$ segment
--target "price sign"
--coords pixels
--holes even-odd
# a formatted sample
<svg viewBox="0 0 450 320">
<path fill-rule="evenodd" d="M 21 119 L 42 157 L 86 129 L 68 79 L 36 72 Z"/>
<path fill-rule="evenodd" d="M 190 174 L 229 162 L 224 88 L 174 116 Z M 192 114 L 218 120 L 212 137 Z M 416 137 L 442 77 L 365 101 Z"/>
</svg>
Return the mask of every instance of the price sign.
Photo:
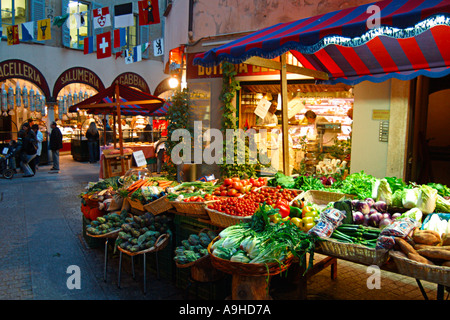
<svg viewBox="0 0 450 320">
<path fill-rule="evenodd" d="M 138 150 L 138 151 L 133 152 L 133 156 L 136 163 L 137 167 L 147 166 L 147 162 L 144 154 L 142 150 Z"/>
<path fill-rule="evenodd" d="M 2 152 L 4 155 L 8 154 L 9 149 L 6 147 L 5 147 Z"/>
<path fill-rule="evenodd" d="M 261 99 L 258 103 L 258 104 L 254 112 L 257 116 L 264 119 L 271 105 L 271 102 L 265 99 Z"/>
</svg>

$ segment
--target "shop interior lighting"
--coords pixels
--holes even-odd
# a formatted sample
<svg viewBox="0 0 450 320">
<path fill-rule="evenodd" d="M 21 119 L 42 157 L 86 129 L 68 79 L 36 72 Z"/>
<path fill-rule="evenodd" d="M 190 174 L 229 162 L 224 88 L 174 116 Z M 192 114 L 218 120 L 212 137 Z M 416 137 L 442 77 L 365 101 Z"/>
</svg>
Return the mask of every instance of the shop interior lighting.
<svg viewBox="0 0 450 320">
<path fill-rule="evenodd" d="M 179 82 L 176 76 L 174 75 L 169 79 L 168 83 L 170 88 L 172 89 L 176 88 L 179 84 Z"/>
</svg>

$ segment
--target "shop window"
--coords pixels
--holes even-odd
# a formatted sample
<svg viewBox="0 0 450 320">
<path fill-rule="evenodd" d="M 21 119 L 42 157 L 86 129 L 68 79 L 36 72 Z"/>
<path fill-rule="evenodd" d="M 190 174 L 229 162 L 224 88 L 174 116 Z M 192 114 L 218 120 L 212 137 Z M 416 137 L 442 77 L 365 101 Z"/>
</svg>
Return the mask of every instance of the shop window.
<svg viewBox="0 0 450 320">
<path fill-rule="evenodd" d="M 69 1 L 67 10 L 66 12 L 70 14 L 69 45 L 69 47 L 75 49 L 84 49 L 84 38 L 89 36 L 89 28 L 91 28 L 89 7 L 89 3 L 84 3 L 80 1 Z"/>
</svg>

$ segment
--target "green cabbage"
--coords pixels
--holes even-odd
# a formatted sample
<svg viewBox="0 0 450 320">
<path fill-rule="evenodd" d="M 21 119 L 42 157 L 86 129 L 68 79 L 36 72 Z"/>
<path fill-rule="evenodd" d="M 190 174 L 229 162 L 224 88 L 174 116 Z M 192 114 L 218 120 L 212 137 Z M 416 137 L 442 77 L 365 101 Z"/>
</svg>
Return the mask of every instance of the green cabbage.
<svg viewBox="0 0 450 320">
<path fill-rule="evenodd" d="M 427 185 L 421 185 L 420 188 L 421 193 L 420 194 L 417 207 L 425 214 L 433 213 L 435 209 L 436 205 L 437 196 L 438 194 L 437 190 Z"/>
<path fill-rule="evenodd" d="M 405 190 L 398 189 L 393 193 L 392 197 L 392 201 L 391 205 L 395 207 L 403 207 L 403 203 L 402 200 L 404 196 L 405 192 Z"/>
<path fill-rule="evenodd" d="M 419 196 L 420 198 L 420 192 L 421 192 L 419 188 L 413 188 L 411 189 L 405 189 L 405 190 L 402 201 L 403 207 L 409 209 L 414 208 L 418 206 Z"/>
<path fill-rule="evenodd" d="M 384 201 L 387 205 L 391 205 L 392 201 L 392 196 L 393 194 L 390 185 L 386 179 L 380 179 L 377 191 L 376 200 L 377 201 Z"/>
<path fill-rule="evenodd" d="M 437 198 L 436 202 L 436 206 L 435 211 L 441 213 L 450 213 L 450 201 L 448 201 L 440 195 L 438 195 Z"/>
</svg>

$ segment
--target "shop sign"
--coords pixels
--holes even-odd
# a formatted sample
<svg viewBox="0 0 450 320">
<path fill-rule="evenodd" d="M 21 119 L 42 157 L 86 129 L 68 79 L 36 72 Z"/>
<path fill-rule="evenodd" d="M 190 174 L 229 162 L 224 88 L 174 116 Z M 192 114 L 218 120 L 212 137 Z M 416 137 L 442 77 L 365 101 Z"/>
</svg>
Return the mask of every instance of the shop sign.
<svg viewBox="0 0 450 320">
<path fill-rule="evenodd" d="M 88 69 L 81 67 L 75 67 L 67 70 L 62 73 L 58 78 L 55 83 L 53 91 L 53 96 L 57 96 L 61 89 L 69 84 L 74 83 L 83 83 L 92 87 L 99 92 L 105 89 L 103 83 L 99 77 L 92 71 Z"/>
<path fill-rule="evenodd" d="M 50 95 L 48 84 L 43 75 L 37 68 L 30 64 L 24 61 L 15 59 L 13 60 L 7 60 L 0 63 L 0 83 L 8 79 L 15 78 L 23 79 L 32 82 L 42 90 L 47 99 Z"/>
<path fill-rule="evenodd" d="M 210 67 L 205 67 L 198 65 L 194 65 L 193 62 L 194 58 L 197 53 L 193 54 L 188 54 L 187 75 L 187 79 L 212 78 L 222 78 L 222 70 L 221 65 Z M 237 77 L 244 76 L 251 76 L 274 75 L 279 75 L 281 71 L 263 67 L 242 63 L 235 65 L 236 75 Z M 297 59 L 291 55 L 287 55 L 287 63 L 292 65 L 301 66 Z M 275 58 L 274 60 L 279 60 L 279 58 Z"/>
<path fill-rule="evenodd" d="M 133 87 L 147 93 L 151 93 L 149 87 L 147 83 L 143 77 L 135 73 L 131 72 L 125 72 L 127 73 L 123 73 L 116 77 L 112 83 L 114 83 L 117 81 L 121 84 L 127 86 Z"/>
<path fill-rule="evenodd" d="M 385 120 L 385 121 L 389 120 L 390 115 L 390 111 L 388 110 L 379 110 L 376 109 L 372 110 L 372 120 L 381 120 L 379 121 Z"/>
</svg>

